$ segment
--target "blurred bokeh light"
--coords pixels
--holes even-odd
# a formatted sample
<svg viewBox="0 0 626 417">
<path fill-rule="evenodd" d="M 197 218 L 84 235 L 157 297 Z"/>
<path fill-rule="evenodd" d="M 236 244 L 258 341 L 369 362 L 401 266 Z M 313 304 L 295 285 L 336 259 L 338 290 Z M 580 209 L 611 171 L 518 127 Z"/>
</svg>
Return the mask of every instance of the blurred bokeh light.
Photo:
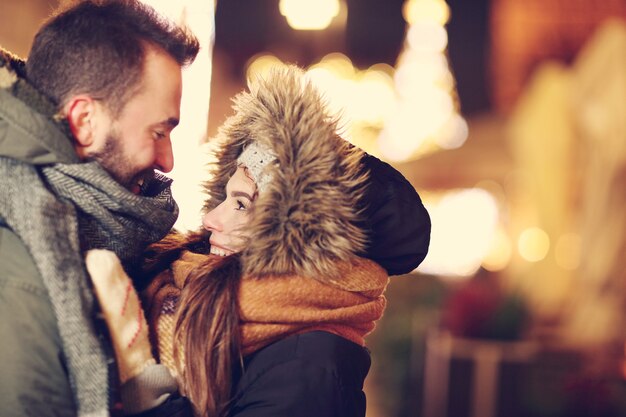
<svg viewBox="0 0 626 417">
<path fill-rule="evenodd" d="M 291 27 L 297 30 L 322 30 L 328 27 L 333 19 L 339 14 L 341 5 L 339 0 L 317 0 L 313 1 L 291 0 L 280 0 L 279 7 L 281 14 L 284 16 Z"/>
</svg>

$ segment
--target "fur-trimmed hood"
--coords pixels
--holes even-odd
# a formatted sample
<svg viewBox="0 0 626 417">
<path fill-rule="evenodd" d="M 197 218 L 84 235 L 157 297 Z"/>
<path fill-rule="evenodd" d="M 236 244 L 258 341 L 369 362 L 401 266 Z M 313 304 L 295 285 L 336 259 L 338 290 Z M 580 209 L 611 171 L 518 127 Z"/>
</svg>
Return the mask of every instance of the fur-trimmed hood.
<svg viewBox="0 0 626 417">
<path fill-rule="evenodd" d="M 300 69 L 290 66 L 275 69 L 265 76 L 249 83 L 249 92 L 240 93 L 234 100 L 235 114 L 226 120 L 214 141 L 220 145 L 216 152 L 217 162 L 212 168 L 212 179 L 204 185 L 209 196 L 205 209 L 210 210 L 225 200 L 225 186 L 237 167 L 237 158 L 248 144 L 257 141 L 274 152 L 277 160 L 268 166 L 272 180 L 257 197 L 250 212 L 251 221 L 247 227 L 251 232 L 249 244 L 241 255 L 245 273 L 252 275 L 294 273 L 327 281 L 337 279 L 336 262 L 349 260 L 365 249 L 366 233 L 360 226 L 360 199 L 364 192 L 367 175 L 361 167 L 362 152 L 353 147 L 337 134 L 337 119 L 330 115 L 321 96 L 310 83 Z"/>
</svg>

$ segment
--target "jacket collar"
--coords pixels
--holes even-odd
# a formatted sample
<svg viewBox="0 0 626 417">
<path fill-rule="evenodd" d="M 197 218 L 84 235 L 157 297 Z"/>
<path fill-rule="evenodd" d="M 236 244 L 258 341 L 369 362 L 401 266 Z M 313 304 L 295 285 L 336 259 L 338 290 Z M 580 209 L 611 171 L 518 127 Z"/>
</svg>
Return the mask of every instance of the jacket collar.
<svg viewBox="0 0 626 417">
<path fill-rule="evenodd" d="M 71 163 L 79 161 L 72 145 L 73 140 L 66 120 L 58 116 L 55 104 L 32 86 L 26 79 L 25 62 L 9 52 L 0 48 L 0 156 L 5 156 L 35 165 L 54 163 L 58 162 Z"/>
</svg>

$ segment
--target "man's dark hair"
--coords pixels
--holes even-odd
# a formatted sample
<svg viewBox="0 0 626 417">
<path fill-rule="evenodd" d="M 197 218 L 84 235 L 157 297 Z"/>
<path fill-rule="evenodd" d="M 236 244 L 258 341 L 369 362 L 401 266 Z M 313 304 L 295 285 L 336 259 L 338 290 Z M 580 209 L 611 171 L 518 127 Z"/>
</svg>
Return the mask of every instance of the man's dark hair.
<svg viewBox="0 0 626 417">
<path fill-rule="evenodd" d="M 126 102 L 139 90 L 147 47 L 160 48 L 169 54 L 179 65 L 184 66 L 194 61 L 199 49 L 198 39 L 184 28 L 180 27 L 165 19 L 148 6 L 137 0 L 86 0 L 53 16 L 39 31 L 34 40 L 26 65 L 27 76 L 31 83 L 58 105 L 62 105 L 67 98 L 75 94 L 85 93 L 103 101 L 114 115 L 119 114 Z"/>
</svg>

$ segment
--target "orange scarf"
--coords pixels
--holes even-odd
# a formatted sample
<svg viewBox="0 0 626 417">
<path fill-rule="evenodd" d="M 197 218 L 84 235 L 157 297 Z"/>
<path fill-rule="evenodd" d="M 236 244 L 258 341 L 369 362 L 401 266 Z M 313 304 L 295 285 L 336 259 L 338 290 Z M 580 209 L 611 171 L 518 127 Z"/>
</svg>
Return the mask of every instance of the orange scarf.
<svg viewBox="0 0 626 417">
<path fill-rule="evenodd" d="M 267 276 L 260 278 L 246 276 L 242 279 L 239 291 L 240 316 L 242 333 L 242 354 L 247 355 L 289 335 L 317 330 L 323 330 L 340 336 L 360 345 L 364 345 L 364 337 L 374 329 L 376 321 L 382 316 L 386 303 L 383 293 L 389 280 L 385 271 L 374 262 L 357 257 L 353 262 L 337 263 L 339 278 L 330 285 L 316 280 L 295 275 Z M 197 265 L 204 264 L 215 256 L 184 252 L 179 259 L 172 264 L 171 269 L 158 275 L 143 295 L 154 343 L 158 348 L 160 361 L 173 370 L 173 338 L 176 304 L 189 274 Z"/>
</svg>

